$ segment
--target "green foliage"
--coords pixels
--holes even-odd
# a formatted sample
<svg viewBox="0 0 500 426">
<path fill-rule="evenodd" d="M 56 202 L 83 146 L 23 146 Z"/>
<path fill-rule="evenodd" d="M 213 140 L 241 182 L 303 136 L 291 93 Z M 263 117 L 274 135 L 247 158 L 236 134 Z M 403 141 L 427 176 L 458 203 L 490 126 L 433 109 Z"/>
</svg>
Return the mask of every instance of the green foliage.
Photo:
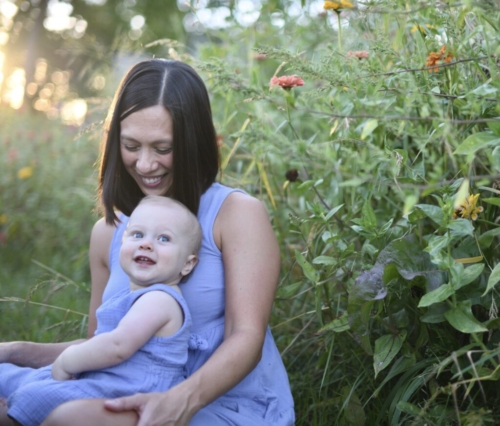
<svg viewBox="0 0 500 426">
<path fill-rule="evenodd" d="M 0 118 L 2 154 L 0 158 L 0 283 L 0 307 L 2 314 L 1 336 L 3 341 L 24 339 L 42 341 L 64 340 L 86 334 L 86 315 L 88 308 L 90 281 L 87 255 L 90 230 L 97 217 L 93 212 L 95 202 L 96 178 L 93 168 L 97 154 L 97 141 L 89 137 L 78 137 L 75 129 L 28 114 L 2 108 Z"/>
<path fill-rule="evenodd" d="M 499 10 L 485 2 L 437 6 L 396 1 L 382 1 L 340 13 L 350 22 L 339 34 L 332 11 L 309 19 L 309 24 L 303 26 L 288 18 L 278 31 L 263 17 L 258 24 L 260 33 L 236 28 L 217 35 L 219 43 L 203 45 L 192 64 L 206 72 L 214 102 L 214 114 L 222 141 L 223 182 L 243 187 L 267 201 L 283 253 L 283 272 L 276 305 L 274 334 L 282 348 L 297 404 L 298 424 L 409 424 L 470 424 L 500 421 L 496 387 L 500 334 L 497 315 L 499 273 L 497 263 L 500 154 L 498 92 L 500 85 L 497 48 Z M 304 79 L 306 85 L 285 90 L 269 86 L 270 77 L 294 74 Z M 363 49 L 369 53 L 359 60 L 353 52 Z M 241 39 L 237 52 L 230 41 Z"/>
</svg>

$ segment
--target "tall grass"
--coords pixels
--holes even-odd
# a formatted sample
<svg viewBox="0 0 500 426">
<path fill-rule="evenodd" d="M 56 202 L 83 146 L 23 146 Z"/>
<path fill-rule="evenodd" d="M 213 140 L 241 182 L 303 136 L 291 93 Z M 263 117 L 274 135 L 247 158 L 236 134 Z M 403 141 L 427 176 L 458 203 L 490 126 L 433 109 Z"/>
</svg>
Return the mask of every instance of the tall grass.
<svg viewBox="0 0 500 426">
<path fill-rule="evenodd" d="M 89 290 L 90 286 L 87 254 L 90 231 L 96 217 L 94 213 L 96 180 L 94 166 L 98 152 L 96 139 L 89 135 L 77 137 L 77 129 L 25 112 L 11 110 L 3 106 L 0 116 L 2 154 L 0 158 L 0 211 L 1 219 L 0 264 L 1 311 L 0 336 L 3 341 L 23 339 L 42 341 L 61 340 L 81 335 L 85 327 Z"/>
</svg>

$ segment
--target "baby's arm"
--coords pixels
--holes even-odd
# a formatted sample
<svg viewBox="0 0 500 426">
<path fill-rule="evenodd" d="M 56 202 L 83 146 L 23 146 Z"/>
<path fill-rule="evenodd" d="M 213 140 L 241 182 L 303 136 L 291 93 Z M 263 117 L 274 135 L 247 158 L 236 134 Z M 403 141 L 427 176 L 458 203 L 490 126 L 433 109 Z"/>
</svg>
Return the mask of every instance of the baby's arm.
<svg viewBox="0 0 500 426">
<path fill-rule="evenodd" d="M 78 373 L 105 368 L 116 365 L 129 358 L 153 336 L 174 319 L 183 317 L 182 309 L 173 297 L 162 291 L 151 291 L 140 297 L 133 305 L 114 330 L 110 332 L 100 334 L 80 344 L 71 346 L 62 352 L 52 366 L 52 377 L 57 380 L 68 380 Z"/>
</svg>

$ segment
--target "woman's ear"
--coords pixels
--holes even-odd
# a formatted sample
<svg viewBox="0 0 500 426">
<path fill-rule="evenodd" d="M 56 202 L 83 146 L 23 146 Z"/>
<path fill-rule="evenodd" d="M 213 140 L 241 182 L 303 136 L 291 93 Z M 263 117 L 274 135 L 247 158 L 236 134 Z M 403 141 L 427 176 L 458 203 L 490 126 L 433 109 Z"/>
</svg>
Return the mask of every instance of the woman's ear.
<svg viewBox="0 0 500 426">
<path fill-rule="evenodd" d="M 184 276 L 188 275 L 194 268 L 198 262 L 198 258 L 196 255 L 192 254 L 191 256 L 190 254 L 182 270 L 181 271 L 181 275 Z"/>
</svg>

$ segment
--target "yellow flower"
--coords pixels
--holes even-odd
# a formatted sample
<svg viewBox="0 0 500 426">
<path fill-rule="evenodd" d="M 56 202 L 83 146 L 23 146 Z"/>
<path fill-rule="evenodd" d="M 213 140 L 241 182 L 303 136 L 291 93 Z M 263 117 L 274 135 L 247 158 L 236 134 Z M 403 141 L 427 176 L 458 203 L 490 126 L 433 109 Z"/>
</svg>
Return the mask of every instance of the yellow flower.
<svg viewBox="0 0 500 426">
<path fill-rule="evenodd" d="M 432 25 L 414 25 L 410 30 L 410 31 L 412 34 L 416 32 L 417 31 L 421 32 L 422 34 L 426 34 L 428 31 L 428 29 L 435 29 L 436 27 Z"/>
<path fill-rule="evenodd" d="M 1 214 L 0 217 L 0 225 L 4 225 L 7 221 L 7 215 L 5 214 Z"/>
<path fill-rule="evenodd" d="M 354 7 L 353 3 L 347 0 L 338 0 L 336 1 L 325 1 L 323 6 L 324 10 L 332 10 L 336 11 L 342 9 L 349 9 Z"/>
<path fill-rule="evenodd" d="M 26 179 L 30 178 L 33 174 L 33 168 L 28 166 L 26 167 L 24 167 L 19 170 L 17 175 L 19 179 L 23 180 Z"/>
<path fill-rule="evenodd" d="M 478 217 L 478 213 L 484 212 L 484 208 L 481 206 L 477 206 L 478 199 L 480 194 L 479 193 L 474 195 L 468 195 L 458 208 L 455 209 L 453 216 L 455 219 L 459 217 L 467 219 L 471 219 L 475 221 Z"/>
</svg>

